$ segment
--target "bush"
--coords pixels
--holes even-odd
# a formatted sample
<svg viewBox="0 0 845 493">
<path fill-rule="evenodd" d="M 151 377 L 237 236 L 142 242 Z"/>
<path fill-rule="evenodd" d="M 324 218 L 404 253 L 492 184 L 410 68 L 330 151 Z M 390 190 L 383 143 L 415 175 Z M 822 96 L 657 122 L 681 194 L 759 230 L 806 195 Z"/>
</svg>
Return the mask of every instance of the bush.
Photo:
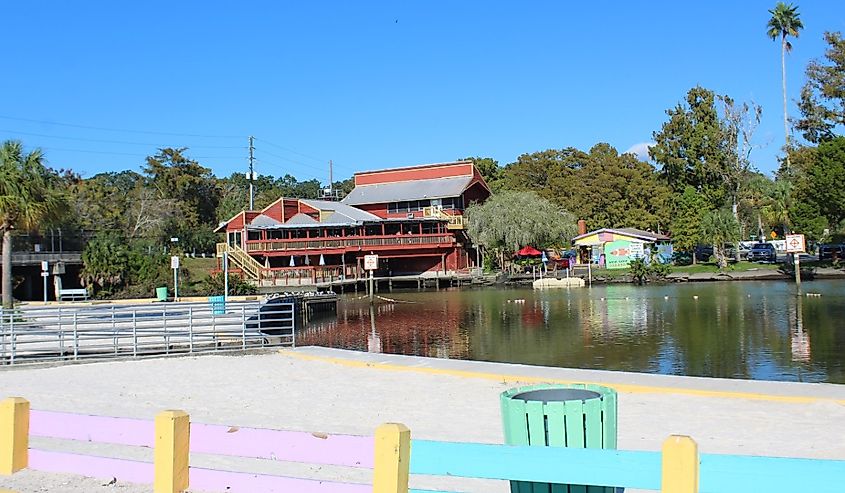
<svg viewBox="0 0 845 493">
<path fill-rule="evenodd" d="M 211 296 L 223 294 L 224 288 L 224 277 L 222 273 L 216 273 L 200 281 L 195 287 L 195 294 L 202 296 Z M 250 295 L 257 294 L 258 290 L 256 286 L 248 282 L 240 276 L 231 274 L 228 276 L 229 282 L 229 295 Z"/>
<path fill-rule="evenodd" d="M 642 285 L 649 280 L 662 279 L 672 272 L 670 264 L 665 264 L 655 261 L 647 262 L 645 258 L 638 258 L 629 262 L 629 268 L 633 279 L 637 284 Z"/>
</svg>

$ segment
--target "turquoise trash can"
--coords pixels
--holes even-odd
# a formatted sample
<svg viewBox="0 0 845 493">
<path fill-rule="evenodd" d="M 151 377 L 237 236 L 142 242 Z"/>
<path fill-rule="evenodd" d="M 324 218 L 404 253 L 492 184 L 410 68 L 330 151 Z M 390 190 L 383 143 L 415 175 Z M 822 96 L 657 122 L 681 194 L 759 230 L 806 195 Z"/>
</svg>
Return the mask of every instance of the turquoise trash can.
<svg viewBox="0 0 845 493">
<path fill-rule="evenodd" d="M 500 399 L 506 445 L 539 446 L 610 449 L 617 449 L 617 396 L 614 390 L 603 386 L 579 384 L 563 385 L 542 384 L 512 389 L 502 393 Z M 523 481 L 511 481 L 511 493 L 556 493 L 560 492 L 575 493 L 621 493 L 624 489 L 594 485 L 564 485 Z"/>
<path fill-rule="evenodd" d="M 158 301 L 167 301 L 168 297 L 168 288 L 166 287 L 159 287 L 155 289 L 156 293 L 156 296 Z"/>
<path fill-rule="evenodd" d="M 209 299 L 213 315 L 222 315 L 226 313 L 226 301 L 225 296 L 210 296 Z"/>
</svg>

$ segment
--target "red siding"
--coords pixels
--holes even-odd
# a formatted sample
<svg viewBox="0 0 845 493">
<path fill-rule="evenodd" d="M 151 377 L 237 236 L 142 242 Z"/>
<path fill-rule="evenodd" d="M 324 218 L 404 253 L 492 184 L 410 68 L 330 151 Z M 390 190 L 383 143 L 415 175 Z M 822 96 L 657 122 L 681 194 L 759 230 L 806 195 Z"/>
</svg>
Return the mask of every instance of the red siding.
<svg viewBox="0 0 845 493">
<path fill-rule="evenodd" d="M 490 197 L 490 193 L 484 186 L 481 182 L 474 182 L 463 194 L 464 202 L 464 206 L 467 207 L 474 202 L 482 202 Z"/>
<path fill-rule="evenodd" d="M 382 203 L 380 204 L 368 204 L 356 206 L 355 207 L 375 215 L 381 218 L 385 218 L 388 217 L 387 210 L 387 204 Z M 393 216 L 396 217 L 395 213 Z"/>
<path fill-rule="evenodd" d="M 243 229 L 244 223 L 244 212 L 242 212 L 237 215 L 231 220 L 229 222 L 226 226 L 226 231 L 239 231 Z"/>
<path fill-rule="evenodd" d="M 471 162 L 459 162 L 457 163 L 439 164 L 406 168 L 400 168 L 388 170 L 358 173 L 354 175 L 355 185 L 363 185 L 427 179 L 472 175 L 474 171 L 474 167 Z"/>
<path fill-rule="evenodd" d="M 311 215 L 315 214 L 319 214 L 319 210 L 309 206 L 308 205 L 301 202 L 299 202 L 299 212 L 305 214 Z"/>
<path fill-rule="evenodd" d="M 299 204 L 298 200 L 294 199 L 283 199 L 284 209 L 284 217 L 283 222 L 285 222 L 298 213 L 299 208 Z"/>
<path fill-rule="evenodd" d="M 280 222 L 284 222 L 283 199 L 279 199 L 268 206 L 262 211 L 262 213 Z"/>
</svg>

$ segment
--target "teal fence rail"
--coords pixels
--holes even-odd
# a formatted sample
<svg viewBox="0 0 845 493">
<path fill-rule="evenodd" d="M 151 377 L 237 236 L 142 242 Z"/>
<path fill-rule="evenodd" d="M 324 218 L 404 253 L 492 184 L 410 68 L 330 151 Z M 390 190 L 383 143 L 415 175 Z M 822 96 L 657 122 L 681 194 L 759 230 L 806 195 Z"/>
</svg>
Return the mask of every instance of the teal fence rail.
<svg viewBox="0 0 845 493">
<path fill-rule="evenodd" d="M 410 473 L 415 474 L 473 478 L 583 484 L 674 492 L 724 493 L 830 491 L 845 491 L 845 461 L 729 455 L 698 454 L 698 489 L 664 490 L 662 482 L 665 452 L 658 452 L 514 446 L 411 440 Z"/>
</svg>

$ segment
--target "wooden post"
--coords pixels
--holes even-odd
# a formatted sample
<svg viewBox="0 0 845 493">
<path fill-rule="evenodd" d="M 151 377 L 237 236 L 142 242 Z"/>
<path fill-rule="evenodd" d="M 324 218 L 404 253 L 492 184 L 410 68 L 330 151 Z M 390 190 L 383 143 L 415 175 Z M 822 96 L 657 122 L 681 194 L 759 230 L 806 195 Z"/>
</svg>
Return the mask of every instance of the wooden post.
<svg viewBox="0 0 845 493">
<path fill-rule="evenodd" d="M 688 436 L 672 435 L 664 441 L 662 449 L 662 474 L 661 493 L 699 493 L 699 456 L 696 442 Z"/>
<path fill-rule="evenodd" d="M 189 436 L 190 422 L 188 413 L 177 410 L 168 410 L 160 413 L 155 417 L 154 471 L 154 493 L 181 493 L 189 487 L 189 476 L 188 472 L 189 462 Z"/>
<path fill-rule="evenodd" d="M 396 423 L 387 423 L 378 427 L 375 434 L 375 447 L 373 479 L 373 493 L 408 493 L 408 487 L 410 456 L 410 431 L 405 425 Z"/>
<path fill-rule="evenodd" d="M 28 466 L 28 445 L 30 404 L 26 399 L 19 397 L 11 397 L 0 401 L 0 475 L 10 475 Z"/>
</svg>

